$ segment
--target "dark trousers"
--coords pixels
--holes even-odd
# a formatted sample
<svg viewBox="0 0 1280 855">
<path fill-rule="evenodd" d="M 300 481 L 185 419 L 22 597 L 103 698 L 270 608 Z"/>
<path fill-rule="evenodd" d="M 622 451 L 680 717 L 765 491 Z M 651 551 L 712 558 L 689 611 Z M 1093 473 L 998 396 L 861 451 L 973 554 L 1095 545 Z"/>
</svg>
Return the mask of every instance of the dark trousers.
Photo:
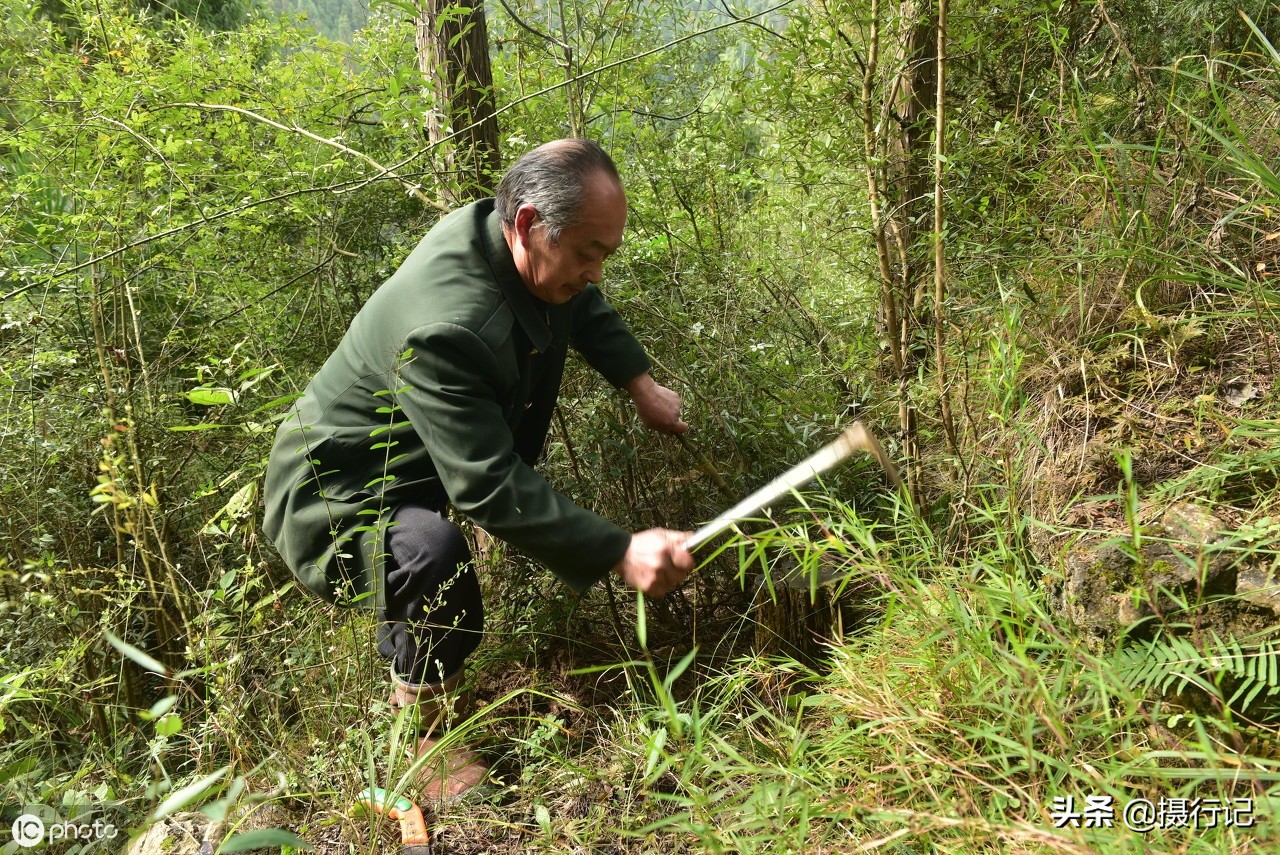
<svg viewBox="0 0 1280 855">
<path fill-rule="evenodd" d="M 445 512 L 408 504 L 393 511 L 385 539 L 387 557 L 384 563 L 385 606 L 378 629 L 378 653 L 391 660 L 397 677 L 414 684 L 439 682 L 461 668 L 466 658 L 479 646 L 483 631 L 483 602 L 469 547 L 460 529 L 446 518 Z"/>
</svg>

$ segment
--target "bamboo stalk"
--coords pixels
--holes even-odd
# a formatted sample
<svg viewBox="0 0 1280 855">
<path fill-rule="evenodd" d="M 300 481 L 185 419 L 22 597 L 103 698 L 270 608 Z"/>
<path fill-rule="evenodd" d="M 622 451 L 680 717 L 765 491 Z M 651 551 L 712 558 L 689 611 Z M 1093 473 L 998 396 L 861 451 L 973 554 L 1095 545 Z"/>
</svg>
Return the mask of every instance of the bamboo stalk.
<svg viewBox="0 0 1280 855">
<path fill-rule="evenodd" d="M 945 342 L 946 309 L 944 228 L 945 224 L 944 185 L 944 169 L 946 162 L 945 114 L 946 44 L 948 0 L 938 0 L 935 121 L 934 220 L 934 298 L 933 314 L 935 371 L 938 386 L 941 420 L 949 451 L 958 458 L 959 451 L 952 412 L 946 371 Z"/>
</svg>

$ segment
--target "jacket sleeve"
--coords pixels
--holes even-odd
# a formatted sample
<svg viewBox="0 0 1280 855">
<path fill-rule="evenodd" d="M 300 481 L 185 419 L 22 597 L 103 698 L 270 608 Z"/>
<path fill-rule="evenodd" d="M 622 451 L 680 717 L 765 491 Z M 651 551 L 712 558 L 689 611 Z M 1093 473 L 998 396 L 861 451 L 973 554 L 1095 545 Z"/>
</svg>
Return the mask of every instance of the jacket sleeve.
<svg viewBox="0 0 1280 855">
<path fill-rule="evenodd" d="M 575 300 L 569 337 L 574 347 L 594 369 L 615 387 L 620 388 L 640 375 L 650 371 L 651 363 L 643 347 L 617 312 L 594 285 L 589 285 Z"/>
<path fill-rule="evenodd" d="M 494 354 L 473 332 L 453 324 L 434 324 L 415 331 L 408 339 L 409 353 L 399 366 L 395 402 L 422 440 L 452 504 L 478 525 L 539 561 L 577 592 L 585 591 L 621 560 L 631 542 L 629 533 L 557 492 L 513 451 L 514 440 L 504 414 L 499 378 L 503 375 Z"/>
</svg>

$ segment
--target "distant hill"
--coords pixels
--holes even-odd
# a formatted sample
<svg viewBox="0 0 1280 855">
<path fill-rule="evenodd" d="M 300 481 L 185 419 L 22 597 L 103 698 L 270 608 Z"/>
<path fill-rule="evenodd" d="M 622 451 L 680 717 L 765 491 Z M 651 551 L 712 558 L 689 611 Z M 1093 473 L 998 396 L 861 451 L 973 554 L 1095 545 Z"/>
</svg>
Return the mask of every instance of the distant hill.
<svg viewBox="0 0 1280 855">
<path fill-rule="evenodd" d="M 369 0 L 268 0 L 267 6 L 278 14 L 294 16 L 304 15 L 311 26 L 319 33 L 332 40 L 350 42 L 354 32 L 364 24 L 369 14 Z"/>
</svg>

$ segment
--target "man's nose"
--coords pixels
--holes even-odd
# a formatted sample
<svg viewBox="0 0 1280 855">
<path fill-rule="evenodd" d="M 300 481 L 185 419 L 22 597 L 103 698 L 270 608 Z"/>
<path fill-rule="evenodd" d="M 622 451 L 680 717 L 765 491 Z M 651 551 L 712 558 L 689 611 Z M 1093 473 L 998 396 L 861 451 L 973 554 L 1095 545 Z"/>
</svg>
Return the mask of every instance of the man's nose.
<svg viewBox="0 0 1280 855">
<path fill-rule="evenodd" d="M 586 268 L 583 273 L 583 279 L 587 282 L 598 285 L 603 280 L 602 263 L 593 263 Z"/>
</svg>

